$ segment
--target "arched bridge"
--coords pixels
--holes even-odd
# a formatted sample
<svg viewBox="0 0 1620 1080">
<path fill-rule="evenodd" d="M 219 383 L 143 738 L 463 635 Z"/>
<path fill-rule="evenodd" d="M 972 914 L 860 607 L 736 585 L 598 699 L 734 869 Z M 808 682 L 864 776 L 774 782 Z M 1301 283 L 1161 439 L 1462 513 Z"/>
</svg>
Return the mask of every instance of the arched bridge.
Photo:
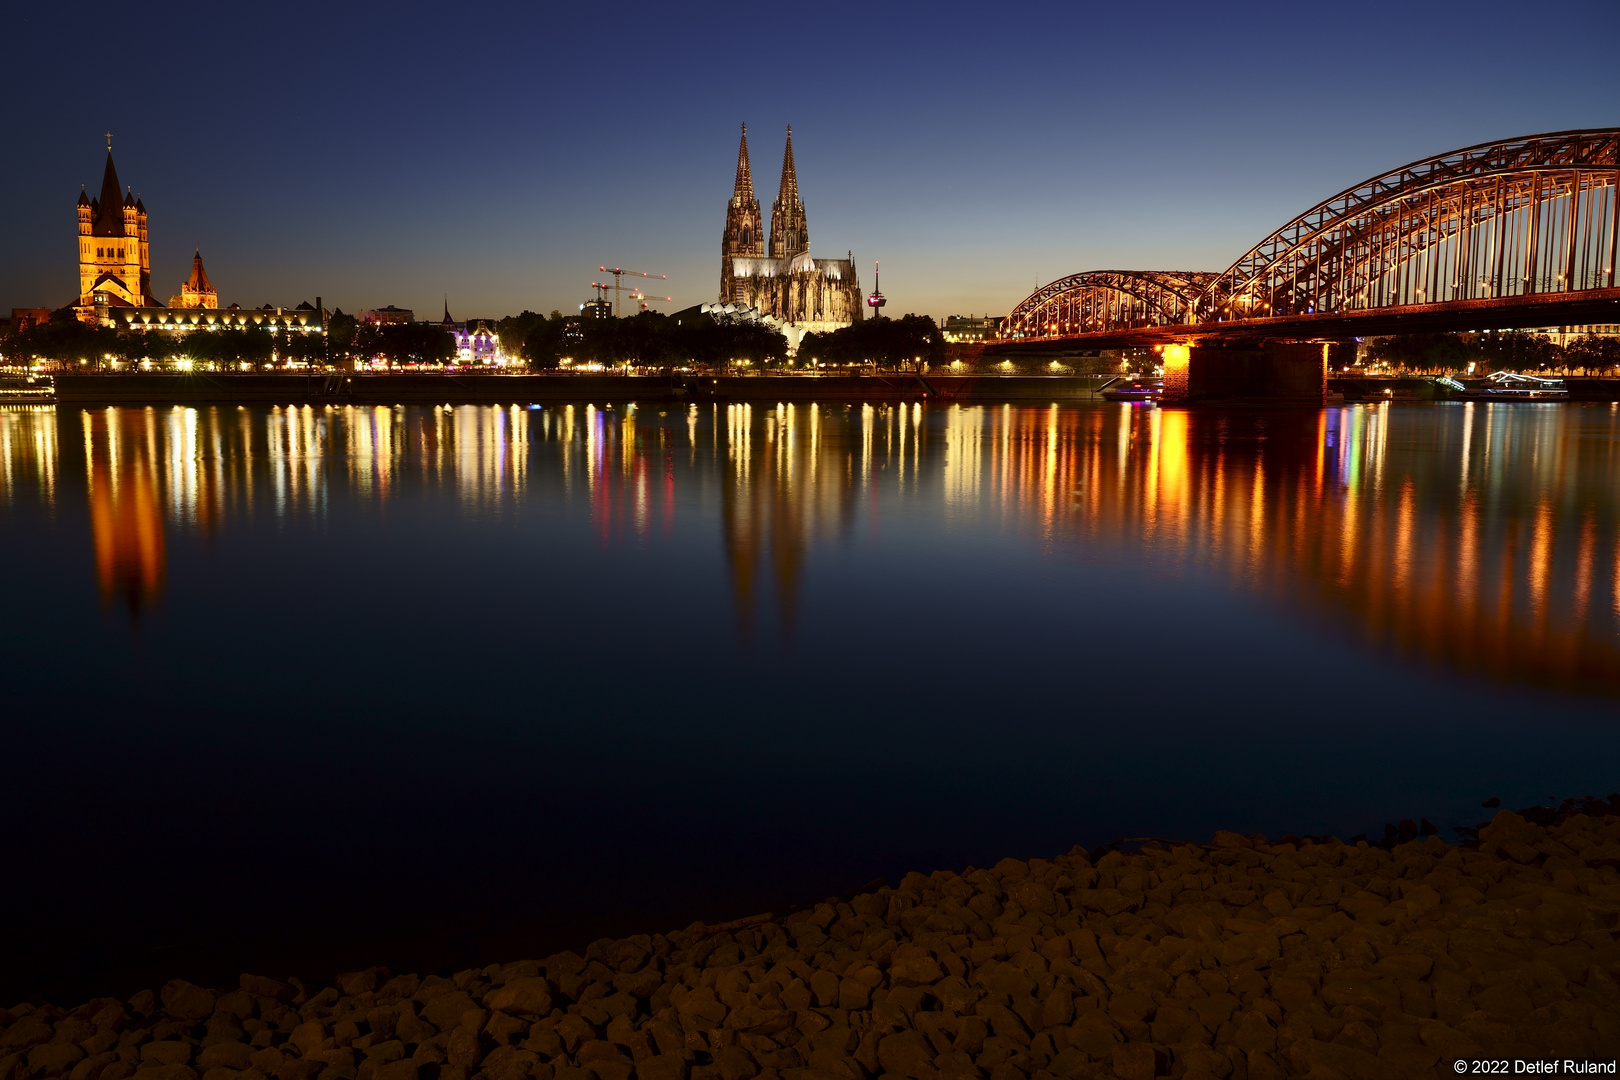
<svg viewBox="0 0 1620 1080">
<path fill-rule="evenodd" d="M 1013 309 L 991 351 L 1005 353 L 1064 346 L 1124 347 L 1156 344 L 1328 339 L 1402 332 L 1501 329 L 1620 321 L 1620 293 L 1615 277 L 1620 228 L 1620 128 L 1555 132 L 1473 146 L 1414 162 L 1341 192 L 1296 217 L 1255 245 L 1223 272 L 1096 271 L 1072 275 L 1041 287 Z"/>
</svg>

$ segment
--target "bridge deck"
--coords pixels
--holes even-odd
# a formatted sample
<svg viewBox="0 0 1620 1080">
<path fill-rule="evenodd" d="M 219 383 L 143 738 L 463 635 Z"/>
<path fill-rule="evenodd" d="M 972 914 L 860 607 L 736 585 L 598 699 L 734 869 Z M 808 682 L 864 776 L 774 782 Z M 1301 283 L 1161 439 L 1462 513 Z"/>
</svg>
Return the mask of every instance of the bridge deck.
<svg viewBox="0 0 1620 1080">
<path fill-rule="evenodd" d="M 1133 348 L 1181 342 L 1212 344 L 1229 341 L 1344 339 L 1405 333 L 1438 333 L 1620 323 L 1620 287 L 1486 299 L 1476 299 L 1372 309 L 1182 325 L 1144 327 L 988 342 L 984 353 L 999 355 L 1077 348 Z"/>
</svg>

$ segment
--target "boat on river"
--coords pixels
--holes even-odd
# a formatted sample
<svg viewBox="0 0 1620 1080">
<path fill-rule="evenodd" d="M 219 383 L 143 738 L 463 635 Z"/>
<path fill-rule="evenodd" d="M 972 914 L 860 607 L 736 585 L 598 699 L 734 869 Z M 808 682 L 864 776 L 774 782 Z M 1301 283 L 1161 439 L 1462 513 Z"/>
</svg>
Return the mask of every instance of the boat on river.
<svg viewBox="0 0 1620 1080">
<path fill-rule="evenodd" d="M 52 377 L 45 375 L 23 374 L 15 375 L 0 375 L 0 405 L 16 404 L 27 405 L 54 404 L 56 400 Z"/>
<path fill-rule="evenodd" d="M 1105 400 L 1119 402 L 1152 402 L 1161 400 L 1163 395 L 1162 380 L 1136 380 L 1126 384 L 1115 384 L 1101 391 L 1101 395 Z"/>
<path fill-rule="evenodd" d="M 1465 384 L 1460 395 L 1465 400 L 1508 401 L 1526 400 L 1545 401 L 1564 400 L 1568 398 L 1568 391 L 1563 380 L 1498 371 L 1475 383 Z"/>
</svg>

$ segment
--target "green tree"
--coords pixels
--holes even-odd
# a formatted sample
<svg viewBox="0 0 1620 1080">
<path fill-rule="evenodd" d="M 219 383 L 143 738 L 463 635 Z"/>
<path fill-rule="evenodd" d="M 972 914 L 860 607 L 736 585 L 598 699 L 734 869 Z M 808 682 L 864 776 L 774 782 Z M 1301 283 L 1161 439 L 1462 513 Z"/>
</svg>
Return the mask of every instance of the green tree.
<svg viewBox="0 0 1620 1080">
<path fill-rule="evenodd" d="M 496 323 L 495 332 L 503 352 L 508 356 L 522 356 L 524 345 L 530 333 L 547 321 L 545 317 L 526 309 L 517 316 L 505 316 Z M 560 318 L 560 313 L 553 311 L 553 317 Z"/>
<path fill-rule="evenodd" d="M 109 357 L 116 359 L 122 355 L 119 334 L 115 329 L 89 325 L 79 321 L 69 308 L 64 316 L 63 311 L 54 312 L 51 321 L 31 328 L 16 338 L 16 347 L 20 356 L 76 364 L 84 362 L 98 367 Z"/>
<path fill-rule="evenodd" d="M 1459 370 L 1478 355 L 1463 336 L 1455 334 L 1406 334 L 1375 339 L 1369 343 L 1368 354 L 1371 359 L 1396 367 L 1413 370 Z"/>
<path fill-rule="evenodd" d="M 1562 351 L 1545 335 L 1517 331 L 1471 334 L 1470 339 L 1476 357 L 1490 370 L 1528 371 L 1554 367 L 1562 362 Z"/>
<path fill-rule="evenodd" d="M 116 353 L 120 359 L 132 363 L 138 363 L 144 360 L 162 364 L 177 355 L 176 343 L 172 336 L 156 330 L 127 330 L 119 332 Z"/>
<path fill-rule="evenodd" d="M 891 319 L 881 316 L 859 322 L 827 333 L 806 335 L 799 350 L 801 356 L 827 363 L 838 364 L 876 363 L 888 367 L 897 367 L 917 361 L 933 364 L 942 363 L 947 353 L 943 336 L 930 316 L 909 314 L 899 319 Z"/>
<path fill-rule="evenodd" d="M 573 355 L 573 348 L 580 339 L 576 332 L 578 324 L 584 320 L 566 317 L 554 310 L 548 318 L 535 324 L 526 334 L 521 343 L 520 352 L 532 369 L 556 369 L 563 357 Z"/>
<path fill-rule="evenodd" d="M 1570 366 L 1593 370 L 1611 370 L 1620 366 L 1620 337 L 1588 335 L 1579 338 L 1564 347 L 1563 361 Z"/>
<path fill-rule="evenodd" d="M 351 362 L 356 358 L 355 344 L 358 327 L 357 317 L 345 313 L 340 309 L 334 309 L 328 316 L 326 343 L 328 357 L 332 363 Z"/>
<path fill-rule="evenodd" d="M 445 364 L 455 357 L 455 341 L 451 334 L 435 323 L 409 323 L 378 328 L 377 352 L 394 363 Z"/>
</svg>

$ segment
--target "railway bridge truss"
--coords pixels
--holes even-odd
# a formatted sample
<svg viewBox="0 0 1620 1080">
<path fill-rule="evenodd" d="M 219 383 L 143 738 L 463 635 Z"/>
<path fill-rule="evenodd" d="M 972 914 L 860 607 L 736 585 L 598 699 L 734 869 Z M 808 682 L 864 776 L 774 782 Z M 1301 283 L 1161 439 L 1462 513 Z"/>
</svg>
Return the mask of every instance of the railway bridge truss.
<svg viewBox="0 0 1620 1080">
<path fill-rule="evenodd" d="M 1183 343 L 1191 346 L 1266 341 L 1330 341 L 1377 334 L 1499 329 L 1620 322 L 1620 291 L 1614 278 L 1620 235 L 1620 127 L 1549 133 L 1476 145 L 1408 164 L 1336 194 L 1294 218 L 1249 249 L 1223 272 L 1102 270 L 1075 274 L 1042 286 L 1013 309 L 988 352 L 1007 354 L 1063 348 L 1110 348 Z"/>
</svg>

